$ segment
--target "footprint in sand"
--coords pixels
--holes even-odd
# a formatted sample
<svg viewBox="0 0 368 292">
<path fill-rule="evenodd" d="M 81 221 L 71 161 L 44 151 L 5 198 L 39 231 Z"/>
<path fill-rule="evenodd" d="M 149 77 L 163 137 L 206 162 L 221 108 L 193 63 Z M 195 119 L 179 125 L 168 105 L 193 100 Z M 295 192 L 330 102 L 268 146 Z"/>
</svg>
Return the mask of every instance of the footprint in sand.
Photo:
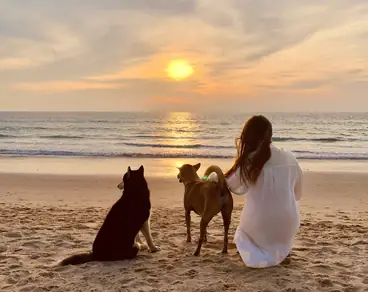
<svg viewBox="0 0 368 292">
<path fill-rule="evenodd" d="M 55 274 L 55 273 L 47 271 L 43 271 L 41 272 L 37 275 L 48 278 L 52 278 Z"/>
<path fill-rule="evenodd" d="M 177 280 L 173 282 L 170 284 L 173 285 L 183 284 L 183 281 L 179 280 Z"/>
<path fill-rule="evenodd" d="M 9 270 L 13 270 L 18 269 L 22 267 L 22 265 L 18 264 L 13 264 L 8 267 Z M 25 273 L 29 274 L 28 270 L 27 272 L 26 270 Z"/>
<path fill-rule="evenodd" d="M 23 246 L 28 247 L 35 248 L 39 248 L 41 243 L 40 241 L 28 241 L 24 243 Z"/>
<path fill-rule="evenodd" d="M 0 255 L 0 261 L 2 261 L 8 259 L 9 257 L 4 255 Z"/>
<path fill-rule="evenodd" d="M 37 290 L 37 286 L 36 286 L 32 284 L 30 285 L 28 285 L 24 287 L 20 288 L 19 292 L 20 291 L 23 292 L 31 291 L 35 291 Z"/>
<path fill-rule="evenodd" d="M 333 270 L 331 267 L 325 264 L 316 264 L 311 266 L 317 271 L 321 273 L 327 273 Z"/>
<path fill-rule="evenodd" d="M 331 287 L 333 286 L 333 282 L 330 279 L 326 278 L 321 278 L 323 279 L 319 279 L 318 281 L 321 287 Z"/>
<path fill-rule="evenodd" d="M 342 286 L 346 286 L 343 291 L 346 292 L 357 292 L 361 290 L 357 287 L 355 287 L 351 285 L 344 285 Z"/>
<path fill-rule="evenodd" d="M 20 280 L 14 277 L 11 276 L 6 279 L 6 283 L 9 284 L 13 285 L 18 283 L 19 281 Z"/>
<path fill-rule="evenodd" d="M 202 260 L 202 263 L 214 263 L 214 259 L 206 258 Z"/>
<path fill-rule="evenodd" d="M 189 269 L 189 270 L 181 274 L 183 276 L 189 276 L 191 278 L 195 278 L 198 274 L 198 272 L 197 271 L 193 269 Z"/>
<path fill-rule="evenodd" d="M 18 232 L 6 232 L 6 233 L 2 235 L 9 238 L 20 238 L 22 237 L 22 233 Z"/>
<path fill-rule="evenodd" d="M 6 252 L 7 251 L 7 247 L 5 246 L 0 246 L 0 253 Z"/>
<path fill-rule="evenodd" d="M 316 244 L 316 241 L 314 240 L 309 238 L 305 238 L 303 241 L 305 246 L 313 246 L 313 248 Z"/>
<path fill-rule="evenodd" d="M 360 234 L 367 234 L 368 230 L 367 228 L 359 228 L 355 230 L 357 231 L 356 232 Z"/>
</svg>

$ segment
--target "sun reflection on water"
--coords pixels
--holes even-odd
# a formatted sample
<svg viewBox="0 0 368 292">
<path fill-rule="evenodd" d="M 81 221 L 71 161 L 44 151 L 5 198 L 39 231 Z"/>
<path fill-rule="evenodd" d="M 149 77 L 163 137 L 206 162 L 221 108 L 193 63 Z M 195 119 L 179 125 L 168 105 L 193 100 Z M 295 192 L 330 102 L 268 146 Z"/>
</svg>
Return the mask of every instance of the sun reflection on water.
<svg viewBox="0 0 368 292">
<path fill-rule="evenodd" d="M 196 139 L 200 131 L 200 127 L 193 113 L 187 112 L 171 112 L 164 117 L 163 123 L 166 130 L 165 134 L 164 134 L 167 138 L 167 144 L 180 147 L 197 144 Z M 179 160 L 175 160 L 173 167 L 173 171 L 177 174 L 177 168 L 184 164 L 183 159 Z M 179 148 L 181 152 L 187 154 L 191 152 L 191 148 Z M 168 150 L 168 152 L 178 151 L 178 149 L 173 148 Z"/>
</svg>

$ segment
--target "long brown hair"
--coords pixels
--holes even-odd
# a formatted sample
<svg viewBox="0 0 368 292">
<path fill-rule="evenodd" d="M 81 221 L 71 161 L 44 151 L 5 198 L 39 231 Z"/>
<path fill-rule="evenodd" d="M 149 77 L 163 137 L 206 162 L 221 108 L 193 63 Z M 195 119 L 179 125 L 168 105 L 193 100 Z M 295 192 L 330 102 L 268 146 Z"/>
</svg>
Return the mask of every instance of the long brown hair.
<svg viewBox="0 0 368 292">
<path fill-rule="evenodd" d="M 226 174 L 227 176 L 235 171 L 239 166 L 240 170 L 240 174 L 243 181 L 247 186 L 250 184 L 255 184 L 265 164 L 271 158 L 271 152 L 270 145 L 272 141 L 272 126 L 270 121 L 265 117 L 261 115 L 251 116 L 245 124 L 240 137 L 236 138 L 237 156 L 234 164 Z"/>
</svg>

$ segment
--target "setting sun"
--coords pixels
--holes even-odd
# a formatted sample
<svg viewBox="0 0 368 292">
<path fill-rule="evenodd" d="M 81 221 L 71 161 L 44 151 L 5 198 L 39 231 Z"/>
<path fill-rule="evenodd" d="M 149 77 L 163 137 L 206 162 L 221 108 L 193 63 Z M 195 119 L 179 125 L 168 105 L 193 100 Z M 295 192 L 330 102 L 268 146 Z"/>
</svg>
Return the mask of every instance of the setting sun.
<svg viewBox="0 0 368 292">
<path fill-rule="evenodd" d="M 169 77 L 176 80 L 181 80 L 187 78 L 192 75 L 194 71 L 192 67 L 188 62 L 181 60 L 174 60 L 169 63 L 167 68 L 166 71 Z"/>
</svg>

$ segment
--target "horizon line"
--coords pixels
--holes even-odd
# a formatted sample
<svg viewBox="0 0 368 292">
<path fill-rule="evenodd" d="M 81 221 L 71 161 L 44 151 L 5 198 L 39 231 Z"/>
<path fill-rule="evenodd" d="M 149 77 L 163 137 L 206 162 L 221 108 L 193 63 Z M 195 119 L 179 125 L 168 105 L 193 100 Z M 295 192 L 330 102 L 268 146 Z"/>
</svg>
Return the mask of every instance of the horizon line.
<svg viewBox="0 0 368 292">
<path fill-rule="evenodd" d="M 228 112 L 220 111 L 186 111 L 164 110 L 166 111 L 159 110 L 155 110 L 141 111 L 137 110 L 133 111 L 105 111 L 83 110 L 0 110 L 0 113 L 194 113 L 201 114 L 199 113 L 207 114 L 211 113 L 232 114 L 250 114 L 259 113 L 282 114 L 292 113 L 297 114 L 302 114 L 315 113 L 313 114 L 334 113 L 346 114 L 353 113 L 362 113 L 360 114 L 368 113 L 368 111 L 226 111 Z"/>
</svg>

